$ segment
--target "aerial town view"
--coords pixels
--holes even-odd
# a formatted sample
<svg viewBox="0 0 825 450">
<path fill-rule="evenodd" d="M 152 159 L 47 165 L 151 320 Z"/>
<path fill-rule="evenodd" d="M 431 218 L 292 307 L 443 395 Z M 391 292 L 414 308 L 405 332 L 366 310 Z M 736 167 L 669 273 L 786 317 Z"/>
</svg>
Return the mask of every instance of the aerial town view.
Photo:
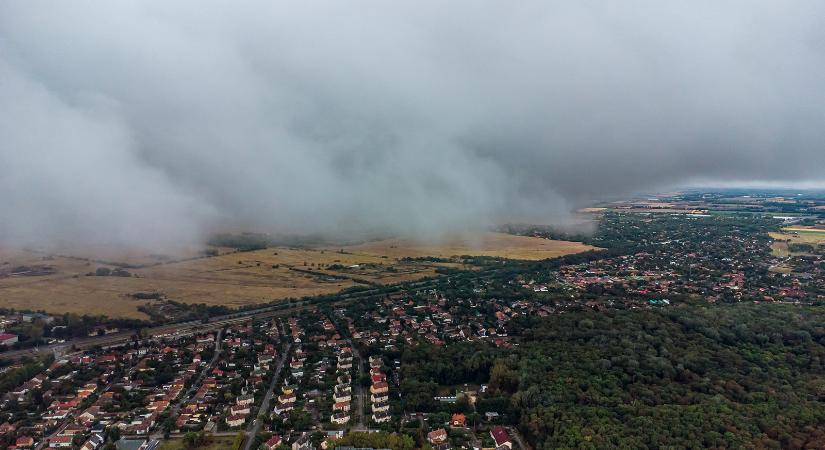
<svg viewBox="0 0 825 450">
<path fill-rule="evenodd" d="M 51 3 L 37 1 L 0 3 L 0 450 L 324 450 L 825 449 L 825 61 L 825 3 L 649 2 L 404 2 L 125 2 Z"/>
<path fill-rule="evenodd" d="M 405 448 L 573 448 L 583 439 L 597 447 L 618 444 L 643 447 L 658 440 L 688 447 L 701 434 L 703 447 L 722 446 L 734 439 L 744 446 L 822 442 L 825 417 L 822 370 L 825 359 L 825 192 L 683 191 L 681 192 L 600 204 L 581 212 L 596 229 L 585 234 L 548 227 L 509 225 L 491 233 L 498 252 L 525 252 L 520 239 L 501 239 L 498 234 L 535 240 L 535 252 L 565 249 L 561 255 L 512 258 L 497 256 L 492 248 L 447 256 L 456 243 L 433 247 L 433 256 L 397 256 L 412 249 L 396 247 L 383 263 L 349 264 L 372 248 L 387 248 L 383 241 L 328 252 L 330 263 L 295 264 L 296 275 L 323 286 L 328 277 L 341 281 L 336 292 L 298 297 L 273 298 L 233 308 L 204 302 L 190 303 L 153 290 L 139 298 L 108 289 L 102 302 L 134 305 L 145 317 L 120 308 L 105 309 L 106 315 L 66 311 L 57 293 L 54 307 L 3 308 L 2 439 L 7 448 L 193 448 L 298 449 L 344 447 Z M 60 257 L 30 252 L 27 266 L 16 260 L 3 261 L 0 291 L 4 297 L 24 283 L 62 284 Z M 262 248 L 216 249 L 197 263 L 206 266 L 229 255 L 240 263 L 223 271 L 243 280 L 258 261 L 286 250 L 261 244 Z M 126 268 L 89 260 L 89 279 Z M 650 435 L 648 420 L 663 422 L 659 432 Z M 131 287 L 131 277 L 109 274 L 110 278 Z M 419 274 L 407 280 L 394 278 L 404 270 Z M 317 253 L 324 251 L 308 246 L 292 252 Z M 702 420 L 685 421 L 683 414 L 701 415 Z M 238 235 L 239 246 L 251 238 Z"/>
</svg>

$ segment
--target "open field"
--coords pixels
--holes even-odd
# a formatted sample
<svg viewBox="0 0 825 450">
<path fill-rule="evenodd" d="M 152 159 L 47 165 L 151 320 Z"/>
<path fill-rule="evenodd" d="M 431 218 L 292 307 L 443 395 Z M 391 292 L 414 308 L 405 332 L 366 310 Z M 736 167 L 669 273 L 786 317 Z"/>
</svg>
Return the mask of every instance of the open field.
<svg viewBox="0 0 825 450">
<path fill-rule="evenodd" d="M 166 298 L 188 303 L 218 304 L 233 307 L 270 301 L 274 299 L 331 293 L 356 285 L 352 279 L 324 277 L 294 270 L 315 270 L 319 265 L 344 264 L 350 265 L 379 262 L 380 258 L 371 256 L 345 255 L 334 255 L 319 251 L 274 248 L 250 252 L 234 253 L 137 269 L 129 269 L 130 276 L 89 276 L 85 274 L 103 265 L 57 257 L 47 261 L 56 273 L 40 276 L 8 275 L 0 278 L 0 306 L 22 309 L 44 309 L 48 311 L 99 314 L 121 317 L 147 318 L 137 308 L 148 301 L 133 299 L 130 294 L 160 292 Z M 417 278 L 434 274 L 434 267 L 416 267 Z M 402 278 L 410 278 L 407 270 Z"/>
<path fill-rule="evenodd" d="M 540 260 L 590 250 L 595 248 L 578 242 L 558 241 L 499 233 L 488 232 L 474 234 L 470 236 L 456 236 L 435 244 L 418 242 L 408 239 L 391 239 L 370 242 L 344 248 L 348 251 L 376 255 L 385 255 L 394 258 L 431 256 L 445 258 L 464 255 L 498 257 L 511 259 L 534 260 Z"/>
<path fill-rule="evenodd" d="M 224 450 L 233 448 L 234 437 L 220 436 L 211 436 L 208 443 L 202 446 L 198 447 L 201 450 Z M 184 443 L 182 438 L 174 438 L 163 440 L 157 450 L 183 450 L 187 448 Z"/>
<path fill-rule="evenodd" d="M 148 318 L 138 307 L 154 300 L 134 299 L 133 293 L 159 293 L 164 298 L 186 303 L 200 303 L 233 307 L 266 302 L 278 299 L 333 293 L 352 286 L 368 284 L 389 284 L 434 276 L 438 267 L 461 267 L 460 262 L 404 261 L 405 257 L 432 257 L 447 258 L 460 255 L 474 255 L 536 260 L 585 251 L 593 248 L 580 243 L 494 233 L 480 233 L 463 238 L 453 238 L 437 244 L 426 244 L 404 239 L 392 239 L 336 248 L 296 248 L 278 247 L 246 252 L 237 252 L 221 248 L 216 256 L 205 257 L 193 252 L 177 260 L 167 257 L 144 256 L 124 258 L 111 254 L 105 259 L 85 259 L 72 255 L 52 256 L 37 252 L 0 250 L 0 307 L 42 310 L 54 313 L 103 314 L 113 317 Z M 98 269 L 122 270 L 106 276 L 94 275 Z M 124 260 L 135 267 L 122 268 Z"/>
<path fill-rule="evenodd" d="M 609 210 L 609 208 L 603 207 L 588 207 L 586 208 L 582 208 L 576 211 L 577 213 L 584 214 L 588 214 L 601 213 Z"/>
<path fill-rule="evenodd" d="M 773 254 L 777 256 L 789 256 L 792 254 L 804 254 L 804 252 L 791 252 L 790 247 L 791 244 L 806 244 L 814 246 L 825 245 L 825 229 L 821 229 L 801 227 L 782 228 L 782 232 L 769 233 L 774 240 L 772 247 Z"/>
<path fill-rule="evenodd" d="M 825 239 L 825 229 L 821 228 L 805 227 L 795 226 L 797 227 L 791 227 L 783 228 L 783 231 L 789 233 L 794 233 L 798 234 L 802 236 L 817 237 L 821 237 Z"/>
</svg>

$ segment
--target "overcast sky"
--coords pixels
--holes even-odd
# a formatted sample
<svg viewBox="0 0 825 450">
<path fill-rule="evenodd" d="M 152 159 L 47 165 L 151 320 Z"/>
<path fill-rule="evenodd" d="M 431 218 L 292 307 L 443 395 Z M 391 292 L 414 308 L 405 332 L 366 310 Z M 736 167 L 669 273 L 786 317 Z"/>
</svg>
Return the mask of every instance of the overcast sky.
<svg viewBox="0 0 825 450">
<path fill-rule="evenodd" d="M 150 2 L 134 1 L 64 2 L 0 1 L 0 237 L 17 242 L 65 240 L 169 243 L 197 239 L 215 225 L 279 231 L 382 230 L 423 233 L 523 218 L 560 220 L 583 199 L 697 182 L 819 183 L 825 176 L 825 1 L 496 1 Z"/>
</svg>

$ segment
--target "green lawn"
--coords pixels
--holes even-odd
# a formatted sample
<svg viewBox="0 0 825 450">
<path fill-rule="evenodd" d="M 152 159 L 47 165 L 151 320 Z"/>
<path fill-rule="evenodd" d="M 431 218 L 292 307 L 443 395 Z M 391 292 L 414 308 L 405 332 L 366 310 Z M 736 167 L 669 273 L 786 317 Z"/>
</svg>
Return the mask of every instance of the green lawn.
<svg viewBox="0 0 825 450">
<path fill-rule="evenodd" d="M 225 437 L 211 437 L 207 445 L 198 447 L 198 450 L 224 450 L 233 448 L 234 437 Z M 189 450 L 184 446 L 182 438 L 174 438 L 172 439 L 164 440 L 161 444 L 158 450 Z"/>
</svg>

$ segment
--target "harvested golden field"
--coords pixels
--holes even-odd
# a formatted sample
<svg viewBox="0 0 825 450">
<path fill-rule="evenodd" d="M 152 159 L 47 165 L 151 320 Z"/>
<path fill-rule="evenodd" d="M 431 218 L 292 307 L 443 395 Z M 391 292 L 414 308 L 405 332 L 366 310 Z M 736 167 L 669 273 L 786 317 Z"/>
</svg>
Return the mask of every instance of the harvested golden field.
<svg viewBox="0 0 825 450">
<path fill-rule="evenodd" d="M 274 248 L 252 252 L 241 252 L 127 270 L 130 276 L 92 276 L 86 275 L 108 265 L 56 256 L 45 261 L 53 272 L 41 275 L 0 274 L 0 306 L 21 309 L 44 309 L 51 312 L 70 312 L 124 317 L 147 318 L 137 308 L 148 301 L 134 299 L 131 294 L 141 292 L 159 292 L 166 298 L 187 303 L 219 304 L 233 307 L 270 301 L 275 299 L 332 293 L 357 284 L 350 278 L 325 276 L 321 267 L 336 264 L 356 265 L 380 262 L 380 258 L 372 256 L 336 255 L 316 250 L 305 250 Z M 380 281 L 388 283 L 434 275 L 433 267 L 413 267 Z M 1 260 L 9 262 L 8 267 L 41 264 L 41 256 L 23 255 L 8 260 L 3 254 Z"/>
<path fill-rule="evenodd" d="M 0 253 L 0 264 L 7 262 L 0 274 L 0 306 L 21 309 L 43 309 L 54 313 L 103 314 L 113 317 L 147 318 L 137 308 L 148 301 L 134 299 L 130 294 L 156 292 L 166 298 L 187 303 L 217 304 L 233 307 L 270 301 L 276 299 L 332 293 L 359 284 L 355 280 L 385 284 L 417 279 L 435 274 L 435 264 L 399 263 L 375 255 L 342 254 L 331 251 L 307 249 L 271 248 L 250 252 L 240 252 L 154 265 L 145 268 L 125 269 L 129 276 L 89 276 L 99 268 L 116 268 L 111 265 L 65 257 L 44 257 L 38 254 L 19 252 L 14 254 Z M 22 266 L 38 271 L 11 271 Z"/>
<path fill-rule="evenodd" d="M 791 234 L 795 234 L 803 237 L 807 237 L 813 239 L 825 239 L 825 229 L 821 228 L 807 227 L 796 226 L 798 227 L 791 227 L 783 228 L 783 232 Z"/>
<path fill-rule="evenodd" d="M 821 245 L 825 245 L 825 229 L 799 227 L 782 228 L 782 232 L 775 232 L 769 233 L 770 237 L 774 239 L 771 247 L 773 255 L 780 256 L 790 256 L 792 253 L 789 248 L 789 244 L 807 244 L 815 246 Z M 805 254 L 798 252 L 793 252 L 793 254 Z"/>
<path fill-rule="evenodd" d="M 603 207 L 589 207 L 585 208 L 581 208 L 575 212 L 582 214 L 586 214 L 601 213 L 609 210 L 609 208 Z"/>
<path fill-rule="evenodd" d="M 791 255 L 789 248 L 788 243 L 783 240 L 776 240 L 777 238 L 773 236 L 778 233 L 769 233 L 775 240 L 772 244 L 771 242 L 771 253 L 775 256 L 786 257 Z M 783 237 L 779 239 L 784 239 Z"/>
<path fill-rule="evenodd" d="M 377 255 L 384 255 L 394 258 L 412 257 L 411 258 L 430 256 L 445 258 L 464 255 L 498 257 L 511 259 L 532 260 L 539 260 L 592 250 L 594 247 L 578 242 L 549 240 L 535 237 L 519 236 L 502 233 L 486 232 L 460 236 L 455 236 L 436 243 L 419 242 L 409 239 L 391 239 L 371 242 L 344 248 L 350 252 Z"/>
<path fill-rule="evenodd" d="M 457 267 L 460 263 L 403 261 L 402 258 L 431 256 L 446 258 L 457 255 L 476 255 L 535 260 L 585 251 L 593 247 L 578 243 L 492 233 L 478 233 L 465 238 L 453 238 L 437 244 L 426 244 L 404 239 L 385 240 L 336 248 L 294 248 L 278 247 L 246 252 L 219 249 L 216 256 L 199 256 L 195 253 L 185 255 L 178 260 L 165 256 L 108 254 L 105 258 L 84 259 L 73 255 L 53 256 L 33 252 L 0 250 L 0 307 L 42 310 L 54 313 L 104 314 L 113 317 L 148 318 L 138 307 L 154 300 L 137 300 L 131 293 L 160 293 L 165 298 L 186 303 L 202 303 L 234 307 L 287 298 L 332 293 L 360 284 L 389 284 L 434 276 L 438 267 Z M 94 275 L 98 269 L 114 271 L 106 276 Z M 141 267 L 120 268 L 124 263 Z"/>
<path fill-rule="evenodd" d="M 132 267 L 138 267 L 162 264 L 177 261 L 204 257 L 204 248 L 181 247 L 171 248 L 164 251 L 148 251 L 143 249 L 114 245 L 100 245 L 86 245 L 81 248 L 67 248 L 52 252 L 51 256 L 62 256 L 68 259 L 75 259 L 93 263 L 108 264 L 113 266 Z M 234 251 L 227 248 L 213 249 L 220 253 L 224 253 Z M 46 256 L 44 252 L 36 252 L 41 256 Z"/>
</svg>

